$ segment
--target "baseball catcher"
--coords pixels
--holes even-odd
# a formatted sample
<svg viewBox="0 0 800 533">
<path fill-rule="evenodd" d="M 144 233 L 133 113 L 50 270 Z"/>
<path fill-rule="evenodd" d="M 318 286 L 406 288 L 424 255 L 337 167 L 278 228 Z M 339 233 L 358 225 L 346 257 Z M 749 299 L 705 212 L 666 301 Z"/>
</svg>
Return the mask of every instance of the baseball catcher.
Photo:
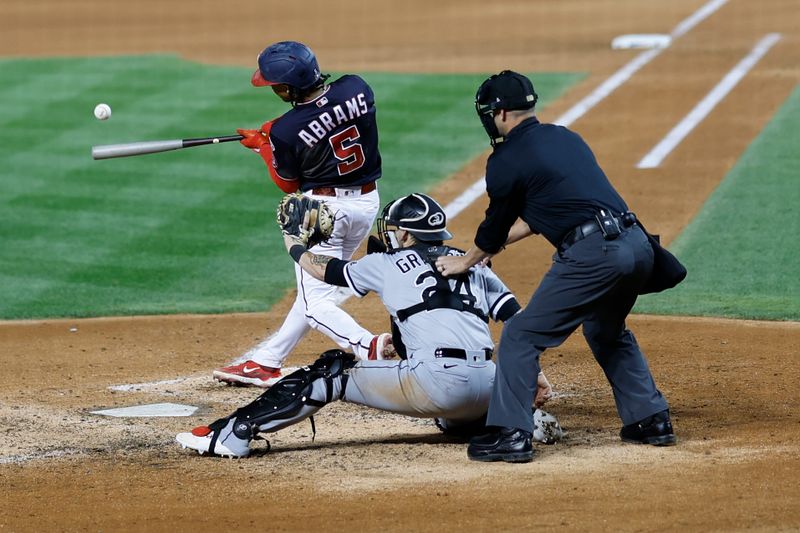
<svg viewBox="0 0 800 533">
<path fill-rule="evenodd" d="M 505 285 L 487 266 L 475 266 L 463 275 L 445 279 L 433 266 L 439 256 L 463 253 L 442 243 L 452 237 L 446 226 L 446 216 L 440 205 L 425 194 L 412 194 L 387 204 L 378 221 L 381 249 L 356 261 L 345 261 L 307 251 L 308 239 L 324 238 L 324 228 L 317 237 L 316 223 L 325 217 L 323 206 L 286 199 L 279 210 L 287 251 L 306 273 L 333 285 L 348 287 L 358 298 L 375 291 L 391 315 L 394 342 L 401 360 L 356 361 L 354 356 L 337 349 L 326 351 L 316 362 L 283 378 L 250 404 L 206 426 L 176 436 L 182 446 L 213 455 L 244 457 L 250 453 L 250 442 L 260 433 L 274 432 L 313 416 L 323 406 L 337 399 L 412 417 L 433 418 L 445 433 L 466 436 L 482 431 L 495 375 L 489 320 L 509 320 L 521 307 Z M 561 430 L 555 417 L 532 407 L 533 440 L 552 444 L 561 438 Z M 523 447 L 504 459 L 511 461 L 528 461 L 534 455 L 530 437 Z M 542 374 L 538 384 L 542 392 L 535 402 L 537 408 L 547 400 L 551 388 Z"/>
</svg>

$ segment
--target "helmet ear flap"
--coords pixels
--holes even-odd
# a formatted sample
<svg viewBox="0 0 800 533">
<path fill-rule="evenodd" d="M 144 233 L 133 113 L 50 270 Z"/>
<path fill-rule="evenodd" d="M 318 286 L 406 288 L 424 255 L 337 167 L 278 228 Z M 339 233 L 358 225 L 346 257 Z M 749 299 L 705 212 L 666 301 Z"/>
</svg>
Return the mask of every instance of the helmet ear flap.
<svg viewBox="0 0 800 533">
<path fill-rule="evenodd" d="M 300 98 L 301 97 L 300 92 L 296 87 L 291 85 L 287 85 L 288 93 L 291 102 L 294 107 Z"/>
</svg>

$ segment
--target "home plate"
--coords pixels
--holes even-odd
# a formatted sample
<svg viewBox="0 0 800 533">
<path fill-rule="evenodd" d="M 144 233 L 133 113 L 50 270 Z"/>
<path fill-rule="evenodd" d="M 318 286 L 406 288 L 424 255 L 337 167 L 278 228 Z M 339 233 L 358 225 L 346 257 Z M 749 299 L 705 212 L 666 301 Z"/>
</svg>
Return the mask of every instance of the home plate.
<svg viewBox="0 0 800 533">
<path fill-rule="evenodd" d="M 612 49 L 655 49 L 668 47 L 671 43 L 671 36 L 666 34 L 627 34 L 615 37 L 612 41 L 611 45 Z"/>
<path fill-rule="evenodd" d="M 192 415 L 197 411 L 198 407 L 187 405 L 171 403 L 158 403 L 154 404 L 149 404 L 95 411 L 90 412 L 93 414 L 115 417 L 187 417 Z"/>
</svg>

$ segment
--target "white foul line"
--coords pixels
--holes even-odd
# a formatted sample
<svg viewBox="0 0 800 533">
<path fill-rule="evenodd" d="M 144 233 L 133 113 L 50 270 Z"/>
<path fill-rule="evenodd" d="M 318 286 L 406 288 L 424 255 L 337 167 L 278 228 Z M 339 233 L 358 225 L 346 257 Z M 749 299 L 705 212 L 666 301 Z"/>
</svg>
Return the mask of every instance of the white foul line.
<svg viewBox="0 0 800 533">
<path fill-rule="evenodd" d="M 762 38 L 745 58 L 740 61 L 669 133 L 646 155 L 637 164 L 637 168 L 656 168 L 687 135 L 697 126 L 755 65 L 780 39 L 781 35 L 777 33 L 771 33 Z"/>
<path fill-rule="evenodd" d="M 617 71 L 594 90 L 553 122 L 564 126 L 568 126 L 581 117 L 625 82 L 636 72 L 662 52 L 665 48 L 647 50 L 641 53 Z M 670 34 L 673 40 L 680 37 L 689 31 L 725 4 L 729 0 L 711 0 L 705 4 L 691 15 L 676 26 Z M 474 202 L 485 191 L 484 180 L 485 176 L 483 176 L 452 202 L 444 208 L 448 219 L 452 219 Z"/>
<path fill-rule="evenodd" d="M 680 37 L 686 33 L 725 4 L 728 0 L 712 0 L 700 8 L 689 17 L 677 25 L 670 34 L 673 39 Z"/>
<path fill-rule="evenodd" d="M 455 199 L 443 208 L 446 215 L 447 220 L 450 220 L 456 216 L 465 209 L 484 193 L 485 189 L 484 181 L 483 177 L 474 183 Z"/>
<path fill-rule="evenodd" d="M 552 122 L 566 127 L 570 125 L 599 103 L 624 83 L 636 72 L 649 62 L 664 50 L 664 48 L 657 48 L 642 52 L 607 79 L 592 92 L 559 117 Z"/>
</svg>

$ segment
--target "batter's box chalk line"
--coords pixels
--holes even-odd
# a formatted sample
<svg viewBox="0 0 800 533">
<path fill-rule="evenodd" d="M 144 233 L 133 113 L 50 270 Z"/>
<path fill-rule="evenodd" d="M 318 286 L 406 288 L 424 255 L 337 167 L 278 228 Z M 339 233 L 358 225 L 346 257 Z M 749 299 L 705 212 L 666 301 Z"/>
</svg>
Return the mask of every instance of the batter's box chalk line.
<svg viewBox="0 0 800 533">
<path fill-rule="evenodd" d="M 158 381 L 138 383 L 113 385 L 109 386 L 108 390 L 119 392 L 150 391 L 158 391 L 167 386 L 181 384 L 193 381 L 199 382 L 207 379 L 205 376 L 201 377 L 196 376 L 192 377 L 182 377 L 174 379 Z"/>
</svg>

